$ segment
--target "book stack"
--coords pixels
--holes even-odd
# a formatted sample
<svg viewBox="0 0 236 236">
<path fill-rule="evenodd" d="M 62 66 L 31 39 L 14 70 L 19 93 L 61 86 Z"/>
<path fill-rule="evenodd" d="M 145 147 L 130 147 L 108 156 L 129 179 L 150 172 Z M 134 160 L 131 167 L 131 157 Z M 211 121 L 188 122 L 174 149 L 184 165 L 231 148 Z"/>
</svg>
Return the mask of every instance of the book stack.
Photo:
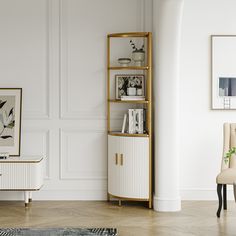
<svg viewBox="0 0 236 236">
<path fill-rule="evenodd" d="M 127 132 L 130 134 L 142 134 L 144 133 L 145 121 L 145 109 L 128 109 L 128 114 L 125 114 L 124 117 L 122 128 L 122 133 L 125 133 L 126 129 L 126 125 L 128 121 L 128 127 Z"/>
<path fill-rule="evenodd" d="M 145 96 L 121 96 L 121 100 L 124 101 L 131 101 L 129 100 L 134 101 L 137 100 L 135 101 L 145 100 Z"/>
</svg>

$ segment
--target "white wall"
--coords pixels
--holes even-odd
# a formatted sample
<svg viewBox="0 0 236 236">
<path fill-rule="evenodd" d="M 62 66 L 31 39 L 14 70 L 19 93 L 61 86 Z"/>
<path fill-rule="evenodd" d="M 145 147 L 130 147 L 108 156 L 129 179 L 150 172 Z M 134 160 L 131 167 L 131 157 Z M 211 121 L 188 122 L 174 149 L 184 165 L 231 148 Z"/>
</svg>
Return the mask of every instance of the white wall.
<svg viewBox="0 0 236 236">
<path fill-rule="evenodd" d="M 211 110 L 211 83 L 210 70 L 211 66 L 210 61 L 210 35 L 215 34 L 236 34 L 236 13 L 235 15 L 236 4 L 236 0 L 185 0 L 182 31 L 182 39 L 180 65 L 180 106 L 181 148 L 181 191 L 182 199 L 216 199 L 216 190 L 215 177 L 219 173 L 222 153 L 223 127 L 223 122 L 236 122 L 236 116 L 235 111 L 221 111 Z M 232 198 L 232 193 L 228 196 Z"/>
<path fill-rule="evenodd" d="M 45 178 L 45 184 L 42 190 L 34 195 L 36 199 L 105 199 L 107 190 L 106 107 L 106 34 L 113 32 L 150 30 L 152 17 L 151 12 L 151 1 L 137 0 L 96 0 L 0 0 L 0 83 L 1 87 L 23 87 L 22 155 L 42 155 L 46 157 Z M 0 199 L 13 199 L 22 198 L 22 193 L 1 192 Z"/>
<path fill-rule="evenodd" d="M 0 32 L 1 36 L 0 49 L 0 81 L 1 87 L 23 87 L 24 106 L 23 110 L 22 155 L 40 154 L 46 156 L 45 183 L 43 190 L 34 195 L 39 199 L 106 199 L 106 124 L 105 120 L 106 52 L 106 34 L 111 32 L 151 30 L 151 0 L 98 0 L 0 0 Z M 180 122 L 181 191 L 182 199 L 216 199 L 215 187 L 215 178 L 220 168 L 220 162 L 222 151 L 222 126 L 224 122 L 235 122 L 235 111 L 214 111 L 210 109 L 211 99 L 210 54 L 210 34 L 236 34 L 236 4 L 235 0 L 185 0 L 182 31 L 182 39 L 180 65 Z M 21 193 L 2 192 L 0 199 L 11 199 L 22 198 Z"/>
</svg>

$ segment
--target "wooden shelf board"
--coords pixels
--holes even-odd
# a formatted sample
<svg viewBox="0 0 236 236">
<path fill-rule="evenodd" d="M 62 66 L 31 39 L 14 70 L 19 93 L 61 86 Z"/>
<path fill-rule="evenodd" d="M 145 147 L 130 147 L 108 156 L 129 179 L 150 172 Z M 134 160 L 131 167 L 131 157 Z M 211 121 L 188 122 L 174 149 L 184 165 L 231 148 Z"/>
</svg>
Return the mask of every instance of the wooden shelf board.
<svg viewBox="0 0 236 236">
<path fill-rule="evenodd" d="M 147 66 L 126 66 L 128 67 L 120 66 L 111 66 L 107 68 L 110 70 L 147 70 L 150 68 Z"/>
<path fill-rule="evenodd" d="M 147 32 L 128 32 L 126 33 L 117 33 L 109 34 L 108 37 L 148 37 L 149 33 Z"/>
<path fill-rule="evenodd" d="M 108 133 L 109 135 L 118 136 L 133 137 L 149 137 L 149 135 L 147 134 L 135 134 L 123 133 L 119 132 L 115 131 L 117 132 L 113 131 L 109 131 Z"/>
<path fill-rule="evenodd" d="M 147 104 L 150 102 L 146 100 L 120 100 L 110 99 L 112 100 L 108 100 L 108 102 L 115 103 L 128 103 L 143 104 Z"/>
</svg>

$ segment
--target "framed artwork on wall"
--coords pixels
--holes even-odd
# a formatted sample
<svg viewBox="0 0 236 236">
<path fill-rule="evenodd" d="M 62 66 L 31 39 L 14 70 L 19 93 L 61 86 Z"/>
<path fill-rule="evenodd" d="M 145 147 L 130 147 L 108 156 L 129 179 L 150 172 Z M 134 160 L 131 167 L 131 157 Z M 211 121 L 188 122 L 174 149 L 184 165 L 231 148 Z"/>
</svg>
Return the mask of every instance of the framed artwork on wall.
<svg viewBox="0 0 236 236">
<path fill-rule="evenodd" d="M 144 96 L 144 83 L 145 85 L 144 79 L 144 75 L 142 74 L 117 74 L 119 75 L 115 75 L 116 91 L 116 99 L 121 99 L 121 96 L 125 96 L 130 95 L 128 92 L 128 88 L 132 88 L 136 90 L 135 91 L 133 95 Z"/>
<path fill-rule="evenodd" d="M 10 156 L 20 156 L 21 129 L 21 121 L 22 99 L 22 89 L 20 88 L 0 88 L 0 152 L 3 153 L 9 153 Z"/>
<path fill-rule="evenodd" d="M 211 67 L 212 71 L 211 76 L 212 74 L 212 109 L 236 109 L 236 35 L 211 35 L 211 49 L 212 56 L 211 54 L 212 63 Z"/>
</svg>

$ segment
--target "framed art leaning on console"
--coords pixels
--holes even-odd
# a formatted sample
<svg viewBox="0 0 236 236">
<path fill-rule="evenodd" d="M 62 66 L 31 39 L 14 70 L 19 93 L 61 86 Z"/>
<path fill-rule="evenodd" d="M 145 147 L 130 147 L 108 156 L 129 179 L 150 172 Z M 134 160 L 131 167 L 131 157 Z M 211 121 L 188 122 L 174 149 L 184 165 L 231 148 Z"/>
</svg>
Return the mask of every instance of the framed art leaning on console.
<svg viewBox="0 0 236 236">
<path fill-rule="evenodd" d="M 211 59 L 212 67 L 211 65 L 212 71 L 212 109 L 236 109 L 236 35 L 211 35 L 211 46 L 212 52 Z"/>
<path fill-rule="evenodd" d="M 19 156 L 20 154 L 21 129 L 21 119 L 22 97 L 22 89 L 20 88 L 0 88 L 0 152 L 3 153 L 9 153 L 10 156 Z"/>
</svg>

